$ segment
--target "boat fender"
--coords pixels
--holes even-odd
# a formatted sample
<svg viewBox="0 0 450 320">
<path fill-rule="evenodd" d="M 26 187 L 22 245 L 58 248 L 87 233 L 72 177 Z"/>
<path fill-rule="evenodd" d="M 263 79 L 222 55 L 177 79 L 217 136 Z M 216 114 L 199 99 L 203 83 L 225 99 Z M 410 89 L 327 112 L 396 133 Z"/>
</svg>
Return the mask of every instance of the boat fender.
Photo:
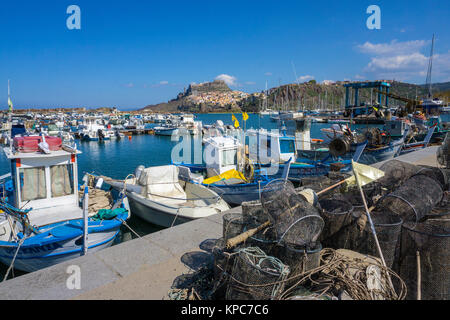
<svg viewBox="0 0 450 320">
<path fill-rule="evenodd" d="M 309 203 L 314 206 L 317 206 L 318 202 L 318 197 L 314 190 L 310 189 L 305 189 L 299 192 L 299 194 Z"/>
<path fill-rule="evenodd" d="M 95 186 L 96 189 L 101 189 L 102 186 L 104 181 L 103 178 L 99 178 Z"/>
</svg>

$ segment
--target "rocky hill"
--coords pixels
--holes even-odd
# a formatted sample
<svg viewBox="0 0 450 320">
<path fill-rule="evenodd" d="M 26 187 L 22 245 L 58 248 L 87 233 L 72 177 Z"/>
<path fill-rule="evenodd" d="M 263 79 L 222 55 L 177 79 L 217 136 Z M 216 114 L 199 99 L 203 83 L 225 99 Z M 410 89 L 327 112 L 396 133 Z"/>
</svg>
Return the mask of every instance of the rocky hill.
<svg viewBox="0 0 450 320">
<path fill-rule="evenodd" d="M 238 91 L 233 91 L 222 81 L 216 81 L 197 85 L 192 83 L 188 88 L 174 99 L 165 103 L 145 107 L 140 111 L 163 112 L 177 112 L 181 111 L 190 112 L 220 112 L 237 111 L 256 112 L 265 108 L 286 110 L 311 109 L 324 109 L 333 110 L 342 109 L 345 104 L 345 82 L 325 83 L 320 84 L 313 80 L 305 83 L 284 85 L 268 90 L 267 95 L 263 92 L 249 94 Z M 411 99 L 420 99 L 426 96 L 427 90 L 426 85 L 419 85 L 389 80 L 391 87 L 390 92 L 399 96 Z M 359 94 L 359 102 L 368 102 L 377 100 L 377 94 L 369 89 L 360 89 Z M 433 92 L 435 96 L 447 97 L 450 83 L 443 83 L 433 84 Z M 390 99 L 390 106 L 405 104 L 400 101 Z"/>
</svg>

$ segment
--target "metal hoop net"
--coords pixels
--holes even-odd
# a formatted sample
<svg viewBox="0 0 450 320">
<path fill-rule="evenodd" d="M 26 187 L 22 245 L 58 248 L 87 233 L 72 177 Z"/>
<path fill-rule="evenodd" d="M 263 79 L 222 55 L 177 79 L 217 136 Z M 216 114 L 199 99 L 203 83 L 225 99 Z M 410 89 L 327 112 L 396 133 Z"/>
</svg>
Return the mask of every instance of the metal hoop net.
<svg viewBox="0 0 450 320">
<path fill-rule="evenodd" d="M 270 182 L 263 190 L 261 194 L 261 198 L 262 206 L 269 216 L 277 236 L 277 240 L 285 242 L 295 246 L 308 246 L 313 247 L 320 235 L 324 226 L 324 222 L 317 209 L 306 201 L 301 195 L 297 194 L 295 189 L 291 182 L 281 179 Z"/>
</svg>

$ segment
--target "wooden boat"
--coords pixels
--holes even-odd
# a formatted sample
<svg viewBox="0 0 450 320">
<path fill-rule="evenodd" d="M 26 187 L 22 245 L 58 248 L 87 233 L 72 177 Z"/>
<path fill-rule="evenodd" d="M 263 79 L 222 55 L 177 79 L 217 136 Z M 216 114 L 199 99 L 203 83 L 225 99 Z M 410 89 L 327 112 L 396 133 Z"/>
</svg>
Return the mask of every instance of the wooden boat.
<svg viewBox="0 0 450 320">
<path fill-rule="evenodd" d="M 29 272 L 38 270 L 74 258 L 89 252 L 93 252 L 110 246 L 116 238 L 124 221 L 129 217 L 126 197 L 119 198 L 113 211 L 112 207 L 106 211 L 88 213 L 88 195 L 84 196 L 85 211 L 79 206 L 77 163 L 77 156 L 82 152 L 61 146 L 60 138 L 45 137 L 41 143 L 37 138 L 26 142 L 28 149 L 23 149 L 22 140 L 16 137 L 13 144 L 19 148 L 9 148 L 5 149 L 6 156 L 11 163 L 11 171 L 10 180 L 12 185 L 4 191 L 8 201 L 0 200 L 0 261 L 8 266 L 13 264 L 16 269 Z M 104 213 L 108 213 L 109 217 L 105 218 Z M 87 194 L 89 189 L 85 188 Z"/>
</svg>

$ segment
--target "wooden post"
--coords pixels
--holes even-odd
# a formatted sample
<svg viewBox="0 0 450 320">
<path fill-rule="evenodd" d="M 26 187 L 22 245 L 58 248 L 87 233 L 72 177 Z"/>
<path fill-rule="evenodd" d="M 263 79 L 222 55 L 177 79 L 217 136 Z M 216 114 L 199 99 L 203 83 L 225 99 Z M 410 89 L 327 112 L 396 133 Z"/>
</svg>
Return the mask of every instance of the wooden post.
<svg viewBox="0 0 450 320">
<path fill-rule="evenodd" d="M 382 265 L 387 268 L 387 266 L 381 249 L 373 222 L 371 216 L 370 211 L 367 204 L 364 193 L 359 180 L 359 176 L 357 172 L 355 171 L 354 166 L 354 162 L 352 159 L 352 168 L 356 181 L 357 185 L 359 189 L 364 206 L 366 213 L 367 217 L 369 221 L 372 233 L 374 237 L 377 249 L 378 252 L 382 262 Z M 394 291 L 395 292 L 389 273 L 388 276 L 388 280 L 390 285 Z"/>
<path fill-rule="evenodd" d="M 83 202 L 83 250 L 82 255 L 86 255 L 88 250 L 88 220 L 89 214 L 88 210 L 89 196 L 89 187 L 87 183 L 85 183 L 84 195 Z"/>
<path fill-rule="evenodd" d="M 420 252 L 418 251 L 416 252 L 417 262 L 417 300 L 421 300 L 421 265 Z"/>
</svg>

